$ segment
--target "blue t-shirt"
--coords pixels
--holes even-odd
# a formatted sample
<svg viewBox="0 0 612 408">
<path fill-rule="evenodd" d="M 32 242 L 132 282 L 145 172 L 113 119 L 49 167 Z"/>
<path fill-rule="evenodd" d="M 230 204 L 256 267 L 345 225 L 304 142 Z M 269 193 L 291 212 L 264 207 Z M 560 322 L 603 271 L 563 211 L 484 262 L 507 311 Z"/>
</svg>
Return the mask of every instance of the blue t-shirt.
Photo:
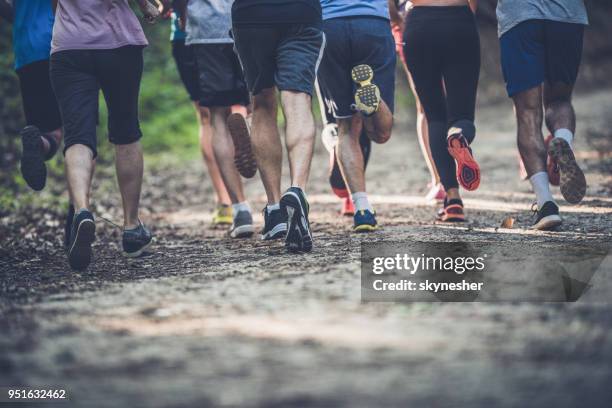
<svg viewBox="0 0 612 408">
<path fill-rule="evenodd" d="M 323 14 L 323 20 L 325 20 L 342 17 L 367 16 L 371 16 L 389 19 L 389 12 L 387 0 L 320 0 Z"/>
<path fill-rule="evenodd" d="M 52 8 L 52 0 L 13 0 L 14 13 L 13 34 L 13 46 L 15 57 L 15 70 L 34 62 L 49 59 L 51 47 L 51 43 L 54 20 L 54 16 Z"/>
<path fill-rule="evenodd" d="M 179 17 L 177 13 L 173 12 L 171 18 L 172 16 L 171 23 L 171 33 L 170 40 L 173 41 L 184 41 L 186 38 L 186 32 L 182 30 L 181 30 L 179 22 Z"/>
</svg>

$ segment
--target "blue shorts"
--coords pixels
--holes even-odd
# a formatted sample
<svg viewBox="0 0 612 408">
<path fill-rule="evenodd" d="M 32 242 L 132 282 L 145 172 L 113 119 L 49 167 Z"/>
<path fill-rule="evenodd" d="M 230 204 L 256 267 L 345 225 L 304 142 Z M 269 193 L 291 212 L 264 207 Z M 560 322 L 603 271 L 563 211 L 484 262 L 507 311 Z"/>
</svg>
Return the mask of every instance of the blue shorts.
<svg viewBox="0 0 612 408">
<path fill-rule="evenodd" d="M 573 86 L 577 77 L 582 55 L 584 24 L 565 23 L 547 20 L 528 20 L 518 24 L 500 37 L 501 60 L 502 68 L 508 94 L 511 97 L 521 92 L 535 87 L 545 82 L 552 84 L 561 83 Z"/>
<path fill-rule="evenodd" d="M 366 64 L 372 67 L 374 74 L 373 83 L 379 87 L 382 98 L 393 113 L 394 107 L 395 76 L 396 58 L 395 43 L 391 30 L 389 20 L 377 17 L 360 16 L 336 18 L 323 21 L 323 29 L 326 35 L 327 43 L 318 74 L 318 83 L 327 108 L 335 118 L 349 118 L 355 113 L 352 108 L 356 86 L 351 77 L 351 71 L 354 66 L 361 64 Z"/>
</svg>

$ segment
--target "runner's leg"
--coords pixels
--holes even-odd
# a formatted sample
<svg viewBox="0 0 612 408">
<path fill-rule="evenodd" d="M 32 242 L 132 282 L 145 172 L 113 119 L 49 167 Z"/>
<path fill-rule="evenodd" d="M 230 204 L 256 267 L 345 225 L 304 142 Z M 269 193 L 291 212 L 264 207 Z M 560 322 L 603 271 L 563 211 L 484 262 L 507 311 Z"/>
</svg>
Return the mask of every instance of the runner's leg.
<svg viewBox="0 0 612 408">
<path fill-rule="evenodd" d="M 253 96 L 253 107 L 252 130 L 251 136 L 254 152 L 264 187 L 267 195 L 268 205 L 278 204 L 280 200 L 281 192 L 282 152 L 282 146 L 277 124 L 277 108 L 276 92 L 274 88 L 268 88 L 263 90 L 258 94 Z"/>
</svg>

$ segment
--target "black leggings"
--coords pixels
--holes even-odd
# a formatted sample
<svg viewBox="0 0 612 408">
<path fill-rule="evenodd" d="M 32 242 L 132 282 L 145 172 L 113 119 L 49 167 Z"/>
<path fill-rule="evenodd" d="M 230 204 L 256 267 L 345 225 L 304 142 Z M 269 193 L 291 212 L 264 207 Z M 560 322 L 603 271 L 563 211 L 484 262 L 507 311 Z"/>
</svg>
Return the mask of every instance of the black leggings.
<svg viewBox="0 0 612 408">
<path fill-rule="evenodd" d="M 429 127 L 430 145 L 434 161 L 445 189 L 458 188 L 455 163 L 448 152 L 446 139 L 448 131 L 451 127 L 460 128 L 468 143 L 472 142 L 475 136 L 474 120 L 476 95 L 480 69 L 480 41 L 475 19 L 468 6 L 448 7 L 416 7 L 408 14 L 404 36 L 404 52 L 406 63 L 412 76 L 418 96 L 424 108 Z"/>
</svg>

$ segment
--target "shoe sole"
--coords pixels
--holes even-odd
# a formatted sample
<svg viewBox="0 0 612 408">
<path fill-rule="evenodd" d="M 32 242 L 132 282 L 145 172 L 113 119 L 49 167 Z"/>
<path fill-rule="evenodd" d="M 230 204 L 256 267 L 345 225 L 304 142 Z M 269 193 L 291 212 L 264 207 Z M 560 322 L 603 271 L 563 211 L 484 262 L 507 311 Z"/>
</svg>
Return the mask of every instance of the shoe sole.
<svg viewBox="0 0 612 408">
<path fill-rule="evenodd" d="M 235 151 L 234 158 L 234 162 L 239 173 L 244 177 L 248 179 L 254 177 L 257 171 L 257 164 L 252 149 L 249 128 L 245 118 L 240 113 L 231 113 L 227 120 L 227 125 L 234 144 Z"/>
<path fill-rule="evenodd" d="M 130 253 L 123 251 L 122 252 L 123 255 L 128 258 L 136 258 L 140 256 L 153 244 L 153 240 L 150 241 L 150 242 L 137 251 Z"/>
<path fill-rule="evenodd" d="M 549 179 L 549 183 L 554 186 L 560 186 L 560 178 L 559 167 L 556 160 L 548 154 L 546 166 Z M 550 134 L 545 140 L 545 146 L 548 153 L 550 147 L 550 143 L 553 138 Z"/>
<path fill-rule="evenodd" d="M 240 238 L 247 238 L 251 237 L 254 233 L 254 229 L 253 225 L 244 225 L 234 228 L 230 233 L 230 237 L 233 238 L 239 239 Z"/>
<path fill-rule="evenodd" d="M 261 234 L 261 240 L 266 241 L 279 239 L 284 238 L 286 237 L 287 229 L 287 224 L 285 223 L 280 223 L 282 224 L 277 224 L 272 230 L 265 234 Z"/>
<path fill-rule="evenodd" d="M 86 219 L 81 221 L 76 230 L 76 236 L 70 249 L 68 255 L 69 263 L 72 269 L 81 271 L 87 268 L 91 262 L 93 256 L 93 252 L 91 246 L 95 239 L 95 221 L 88 219 Z"/>
<path fill-rule="evenodd" d="M 380 103 L 380 91 L 377 85 L 371 83 L 374 75 L 372 68 L 368 65 L 363 64 L 354 67 L 351 72 L 352 79 L 358 86 L 355 95 L 355 101 L 359 100 L 364 105 L 372 111 L 364 112 L 367 114 L 373 114 L 378 110 Z"/>
<path fill-rule="evenodd" d="M 288 218 L 287 233 L 285 243 L 286 248 L 290 253 L 307 252 L 312 251 L 312 238 L 309 225 L 306 220 L 305 213 L 298 195 L 292 192 L 287 192 L 282 197 L 280 203 L 282 211 L 286 211 Z"/>
<path fill-rule="evenodd" d="M 573 152 L 569 144 L 565 140 L 558 138 L 554 138 L 550 143 L 548 153 L 551 158 L 557 162 L 560 174 L 560 190 L 565 200 L 569 203 L 576 204 L 581 202 L 585 195 L 587 186 L 584 174 L 577 163 Z"/>
<path fill-rule="evenodd" d="M 40 132 L 34 127 L 28 126 L 22 130 L 21 134 L 22 148 L 22 154 L 20 168 L 23 177 L 27 184 L 35 191 L 41 191 L 46 186 L 47 171 L 45 163 L 44 156 L 42 152 L 43 146 Z"/>
<path fill-rule="evenodd" d="M 447 140 L 449 154 L 452 156 L 456 163 L 456 167 L 457 179 L 461 186 L 470 191 L 476 190 L 479 186 L 480 182 L 480 169 L 478 164 L 474 158 L 464 137 L 457 135 L 450 135 Z"/>
<path fill-rule="evenodd" d="M 555 229 L 562 224 L 562 218 L 558 215 L 549 215 L 551 216 L 544 217 L 536 224 L 532 226 L 532 229 L 537 230 L 543 230 L 543 231 Z"/>
<path fill-rule="evenodd" d="M 357 233 L 367 233 L 376 231 L 380 228 L 378 226 L 366 225 L 361 225 L 353 227 L 353 231 Z"/>
</svg>

